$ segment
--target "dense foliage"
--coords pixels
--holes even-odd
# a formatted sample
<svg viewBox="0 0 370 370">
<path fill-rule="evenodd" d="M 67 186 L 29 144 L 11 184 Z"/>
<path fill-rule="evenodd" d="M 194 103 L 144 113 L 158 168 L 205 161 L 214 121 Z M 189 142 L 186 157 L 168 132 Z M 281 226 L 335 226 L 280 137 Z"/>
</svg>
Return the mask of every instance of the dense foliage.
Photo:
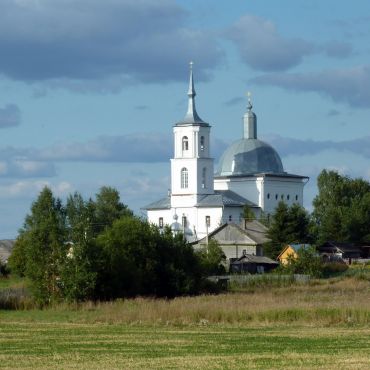
<svg viewBox="0 0 370 370">
<path fill-rule="evenodd" d="M 219 265 L 223 258 L 218 246 L 211 242 L 206 253 L 195 253 L 192 247 L 186 242 L 181 234 L 174 236 L 169 228 L 162 231 L 135 216 L 120 200 L 117 190 L 104 186 L 93 200 L 85 201 L 81 195 L 77 193 L 69 196 L 64 206 L 59 199 L 55 199 L 50 189 L 45 187 L 33 204 L 17 239 L 9 264 L 14 272 L 29 278 L 34 296 L 40 304 L 46 304 L 63 299 L 74 301 L 106 299 L 139 295 L 147 295 L 172 297 L 177 295 L 197 293 L 201 288 L 203 277 L 212 272 L 221 272 Z"/>
<path fill-rule="evenodd" d="M 268 236 L 270 240 L 264 247 L 264 254 L 272 258 L 276 258 L 286 244 L 293 243 L 308 243 L 310 240 L 309 232 L 310 218 L 306 210 L 298 204 L 294 204 L 290 207 L 281 201 L 278 205 L 273 215 L 268 232 Z"/>
<path fill-rule="evenodd" d="M 313 230 L 317 244 L 332 240 L 343 242 L 366 243 L 370 243 L 370 183 L 362 179 L 350 179 L 349 177 L 340 175 L 336 172 L 323 170 L 318 177 L 318 193 L 313 202 L 314 209 L 312 215 L 314 225 Z"/>
<path fill-rule="evenodd" d="M 312 246 L 299 248 L 297 252 L 297 257 L 290 255 L 288 257 L 288 262 L 286 265 L 282 266 L 280 270 L 284 273 L 309 275 L 313 277 L 321 277 L 323 272 L 323 265 L 321 257 L 317 254 L 316 249 Z"/>
</svg>

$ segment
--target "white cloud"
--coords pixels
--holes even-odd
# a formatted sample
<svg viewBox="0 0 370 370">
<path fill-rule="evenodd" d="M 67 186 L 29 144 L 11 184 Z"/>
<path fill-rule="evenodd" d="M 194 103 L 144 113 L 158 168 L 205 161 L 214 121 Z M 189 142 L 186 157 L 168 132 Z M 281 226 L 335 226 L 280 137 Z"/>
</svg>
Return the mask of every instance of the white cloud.
<svg viewBox="0 0 370 370">
<path fill-rule="evenodd" d="M 23 181 L 19 181 L 12 183 L 4 184 L 0 184 L 0 197 L 3 198 L 27 198 L 31 199 L 36 197 L 45 186 L 50 187 L 54 195 L 59 197 L 64 196 L 71 192 L 73 188 L 71 184 L 65 181 L 57 183 L 51 183 L 47 181 L 40 180 L 34 181 L 28 180 Z"/>
<path fill-rule="evenodd" d="M 288 90 L 297 91 L 311 91 L 321 93 L 331 98 L 337 102 L 343 102 L 355 107 L 369 108 L 370 106 L 370 74 L 370 65 L 364 65 L 349 68 L 325 70 L 320 72 L 302 73 L 273 73 L 264 75 L 251 79 L 251 82 L 256 84 L 277 86 Z"/>
<path fill-rule="evenodd" d="M 123 85 L 130 83 L 145 82 L 170 81 L 182 79 L 187 67 L 185 63 L 193 58 L 197 61 L 198 78 L 203 79 L 208 77 L 208 72 L 219 63 L 223 55 L 214 36 L 210 32 L 185 27 L 189 14 L 174 1 L 168 0 L 52 0 L 24 1 L 6 0 L 0 2 L 0 14 L 7 15 L 2 17 L 0 24 L 0 73 L 12 79 L 30 82 L 46 82 L 45 87 L 61 87 L 83 92 L 88 90 L 107 91 L 116 91 L 121 89 Z"/>
</svg>

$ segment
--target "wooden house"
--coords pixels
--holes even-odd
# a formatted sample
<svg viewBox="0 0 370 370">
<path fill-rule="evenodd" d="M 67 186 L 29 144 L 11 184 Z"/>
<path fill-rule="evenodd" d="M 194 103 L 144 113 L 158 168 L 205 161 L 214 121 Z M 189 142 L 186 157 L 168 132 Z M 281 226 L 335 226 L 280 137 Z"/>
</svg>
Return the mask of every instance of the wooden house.
<svg viewBox="0 0 370 370">
<path fill-rule="evenodd" d="M 299 249 L 304 248 L 309 246 L 309 244 L 287 244 L 280 253 L 277 258 L 278 261 L 283 264 L 287 264 L 290 258 L 294 258 L 294 259 L 298 258 L 298 253 Z"/>
<path fill-rule="evenodd" d="M 230 273 L 248 273 L 252 274 L 268 272 L 275 268 L 279 266 L 279 263 L 267 257 L 247 254 L 243 254 L 240 258 L 236 259 L 232 259 L 230 262 L 230 270 L 229 268 Z"/>
<path fill-rule="evenodd" d="M 253 220 L 244 223 L 240 226 L 234 223 L 226 223 L 220 226 L 212 232 L 206 237 L 199 240 L 193 244 L 195 249 L 199 248 L 207 244 L 207 240 L 211 238 L 217 241 L 219 245 L 222 249 L 225 255 L 228 260 L 234 259 L 234 260 L 239 258 L 246 254 L 259 256 L 263 256 L 263 244 L 270 240 L 266 237 L 267 229 L 264 225 L 257 221 Z"/>
</svg>

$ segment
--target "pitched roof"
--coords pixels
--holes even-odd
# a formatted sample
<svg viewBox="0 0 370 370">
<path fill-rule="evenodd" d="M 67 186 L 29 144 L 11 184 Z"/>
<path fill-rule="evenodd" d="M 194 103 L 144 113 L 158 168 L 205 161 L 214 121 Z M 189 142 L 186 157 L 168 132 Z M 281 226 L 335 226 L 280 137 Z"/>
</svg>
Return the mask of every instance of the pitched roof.
<svg viewBox="0 0 370 370">
<path fill-rule="evenodd" d="M 214 194 L 205 195 L 200 199 L 196 205 L 198 207 L 204 207 L 227 206 L 234 206 L 241 207 L 245 205 L 252 207 L 256 207 L 258 206 L 245 198 L 230 190 L 215 190 Z"/>
<path fill-rule="evenodd" d="M 309 244 L 300 244 L 296 243 L 298 244 L 288 244 L 285 246 L 277 257 L 277 259 L 281 259 L 279 258 L 284 254 L 287 249 L 291 248 L 296 253 L 301 249 L 312 246 Z"/>
<path fill-rule="evenodd" d="M 225 206 L 234 207 L 241 207 L 245 205 L 252 207 L 258 207 L 258 206 L 245 198 L 230 190 L 217 190 L 212 194 L 207 194 L 200 197 L 198 203 L 194 206 L 199 207 L 221 207 Z M 171 201 L 170 196 L 168 196 L 143 207 L 143 209 L 149 210 L 170 209 L 171 207 Z"/>
<path fill-rule="evenodd" d="M 170 197 L 168 196 L 164 198 L 163 198 L 148 205 L 142 208 L 147 210 L 166 209 L 170 209 L 171 207 Z"/>
<path fill-rule="evenodd" d="M 211 232 L 207 237 L 216 239 L 220 244 L 225 245 L 259 245 L 269 240 L 264 233 L 265 227 L 257 221 L 249 222 L 248 221 L 247 226 L 249 223 L 249 229 L 242 229 L 239 225 L 232 223 L 226 223 L 220 226 Z M 205 237 L 195 242 L 200 244 L 206 242 L 206 237 Z"/>
<path fill-rule="evenodd" d="M 234 264 L 240 264 L 248 262 L 255 263 L 273 264 L 275 265 L 279 264 L 278 262 L 271 259 L 267 257 L 263 256 L 259 256 L 248 254 L 244 254 L 239 258 L 235 261 L 231 263 Z"/>
</svg>

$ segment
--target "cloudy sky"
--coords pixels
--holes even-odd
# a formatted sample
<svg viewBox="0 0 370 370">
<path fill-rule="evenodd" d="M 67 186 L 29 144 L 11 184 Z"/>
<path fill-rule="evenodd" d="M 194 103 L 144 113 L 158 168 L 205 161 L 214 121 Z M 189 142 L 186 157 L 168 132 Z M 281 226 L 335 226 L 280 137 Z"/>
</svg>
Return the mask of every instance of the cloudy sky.
<svg viewBox="0 0 370 370">
<path fill-rule="evenodd" d="M 169 159 L 172 154 L 172 125 L 185 115 L 189 61 L 194 60 L 198 114 L 212 125 L 212 150 L 216 163 L 226 146 L 241 136 L 243 115 L 246 108 L 246 92 L 251 90 L 260 138 L 272 144 L 280 153 L 286 171 L 311 176 L 306 186 L 305 205 L 309 210 L 316 191 L 315 184 L 317 174 L 324 168 L 335 169 L 350 176 L 370 178 L 370 8 L 368 0 L 345 1 L 331 0 L 103 0 L 0 0 L 0 194 L 0 239 L 15 237 L 31 204 L 43 186 L 49 185 L 56 195 L 64 199 L 70 192 L 79 191 L 86 197 L 93 196 L 103 184 L 119 189 L 123 201 L 139 214 L 142 206 L 166 194 L 169 184 Z"/>
</svg>

